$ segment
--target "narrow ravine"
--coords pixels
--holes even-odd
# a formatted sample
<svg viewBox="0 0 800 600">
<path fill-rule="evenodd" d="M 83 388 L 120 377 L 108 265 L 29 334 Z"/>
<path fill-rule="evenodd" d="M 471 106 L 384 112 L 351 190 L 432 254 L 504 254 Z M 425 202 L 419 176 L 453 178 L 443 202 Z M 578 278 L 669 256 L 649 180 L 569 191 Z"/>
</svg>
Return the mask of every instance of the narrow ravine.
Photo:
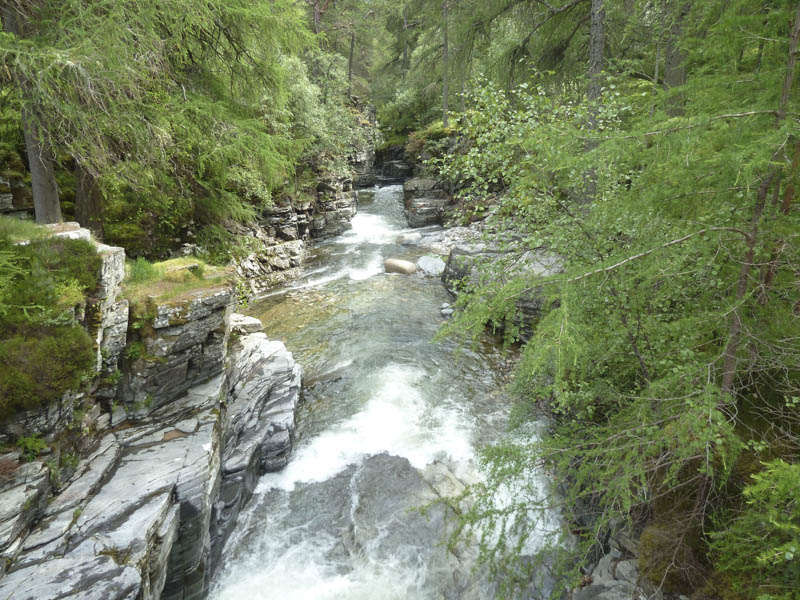
<svg viewBox="0 0 800 600">
<path fill-rule="evenodd" d="M 213 600 L 322 599 L 491 598 L 493 594 L 480 571 L 473 572 L 472 552 L 450 553 L 443 546 L 449 512 L 439 505 L 424 515 L 417 509 L 437 499 L 436 493 L 457 493 L 461 481 L 472 481 L 478 475 L 474 461 L 477 447 L 503 433 L 508 405 L 502 393 L 504 356 L 488 337 L 477 349 L 459 348 L 452 342 L 431 342 L 441 322 L 440 305 L 451 300 L 437 278 L 384 274 L 383 261 L 390 256 L 415 260 L 423 251 L 396 244 L 406 225 L 402 210 L 402 186 L 390 186 L 360 193 L 360 208 L 350 232 L 316 247 L 301 279 L 250 307 L 250 313 L 262 319 L 269 337 L 283 340 L 305 369 L 305 403 L 299 418 L 295 451 L 285 470 L 264 477 L 230 540 L 210 595 Z"/>
</svg>

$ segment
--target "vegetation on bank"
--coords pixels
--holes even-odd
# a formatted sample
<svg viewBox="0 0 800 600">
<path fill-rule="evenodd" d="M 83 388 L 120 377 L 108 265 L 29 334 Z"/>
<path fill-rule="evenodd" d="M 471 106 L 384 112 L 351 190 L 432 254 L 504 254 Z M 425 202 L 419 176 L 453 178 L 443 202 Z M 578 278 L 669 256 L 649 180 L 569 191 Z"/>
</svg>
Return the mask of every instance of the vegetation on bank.
<svg viewBox="0 0 800 600">
<path fill-rule="evenodd" d="M 515 300 L 532 292 L 543 298 L 543 310 L 516 374 L 515 436 L 482 452 L 488 480 L 472 488 L 464 514 L 464 531 L 479 533 L 485 559 L 511 598 L 542 570 L 521 553 L 529 534 L 541 535 L 538 513 L 556 505 L 571 526 L 552 538 L 577 582 L 580 566 L 615 533 L 625 531 L 638 543 L 640 573 L 661 590 L 704 598 L 795 599 L 800 588 L 800 514 L 798 508 L 800 441 L 800 272 L 800 213 L 796 201 L 800 140 L 796 63 L 800 18 L 795 4 L 740 2 L 654 9 L 649 3 L 631 3 L 639 11 L 622 20 L 617 2 L 592 2 L 606 7 L 605 71 L 589 73 L 588 87 L 601 81 L 594 100 L 587 96 L 579 74 L 538 72 L 508 89 L 493 78 L 479 79 L 465 98 L 466 110 L 457 117 L 457 151 L 431 162 L 456 187 L 462 203 L 494 201 L 493 229 L 508 233 L 492 240 L 510 250 L 553 253 L 565 261 L 565 272 L 543 279 L 528 274 L 509 280 L 505 264 L 485 266 L 482 280 L 459 300 L 464 310 L 449 330 L 474 335 L 485 325 L 502 328 L 510 342 L 517 338 Z M 664 44 L 674 44 L 681 54 L 682 77 L 662 82 L 658 66 Z M 544 412 L 552 416 L 552 427 L 539 438 L 530 427 Z M 542 494 L 535 474 L 545 470 L 555 481 L 551 494 Z M 614 53 L 615 36 L 629 35 L 625 58 Z"/>
<path fill-rule="evenodd" d="M 42 230 L 12 219 L 0 218 L 0 418 L 4 419 L 19 411 L 46 406 L 60 399 L 66 391 L 76 391 L 92 372 L 96 358 L 93 343 L 86 331 L 76 323 L 76 312 L 86 310 L 86 299 L 97 287 L 101 260 L 94 245 L 87 241 L 48 237 Z M 20 245 L 20 238 L 31 240 Z"/>
</svg>

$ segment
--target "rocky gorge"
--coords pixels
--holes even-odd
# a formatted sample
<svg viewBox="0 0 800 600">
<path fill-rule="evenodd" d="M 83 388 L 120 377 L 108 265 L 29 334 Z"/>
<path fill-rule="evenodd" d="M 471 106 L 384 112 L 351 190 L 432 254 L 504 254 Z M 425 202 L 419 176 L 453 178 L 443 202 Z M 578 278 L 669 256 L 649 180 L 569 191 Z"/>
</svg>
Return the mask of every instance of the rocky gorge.
<svg viewBox="0 0 800 600">
<path fill-rule="evenodd" d="M 282 343 L 267 340 L 258 321 L 233 313 L 235 302 L 231 288 L 202 290 L 169 302 L 154 303 L 145 353 L 133 361 L 125 338 L 131 326 L 128 300 L 121 298 L 125 254 L 121 249 L 97 245 L 103 261 L 98 292 L 84 318 L 97 325 L 98 357 L 96 383 L 84 394 L 68 394 L 59 406 L 27 414 L 3 426 L 5 437 L 20 429 L 37 432 L 50 445 L 50 455 L 27 463 L 17 451 L 2 456 L 5 465 L 20 465 L 2 478 L 0 495 L 3 569 L 0 596 L 11 598 L 202 598 L 233 521 L 252 492 L 260 474 L 282 467 L 288 459 L 303 371 Z M 87 230 L 69 228 L 59 235 L 90 237 Z M 69 453 L 69 461 L 59 460 L 58 453 Z M 66 461 L 72 468 L 58 469 Z"/>
<path fill-rule="evenodd" d="M 21 451 L 7 452 L 0 460 L 14 468 L 0 480 L 0 551 L 3 557 L 0 596 L 15 599 L 81 598 L 146 600 L 238 597 L 228 578 L 250 579 L 236 571 L 238 564 L 255 571 L 285 568 L 282 553 L 322 543 L 316 538 L 289 543 L 269 567 L 258 552 L 267 534 L 284 544 L 284 530 L 261 532 L 259 515 L 274 514 L 290 530 L 306 519 L 320 524 L 313 534 L 323 536 L 324 555 L 310 554 L 312 565 L 323 565 L 322 583 L 334 585 L 323 570 L 332 568 L 375 593 L 361 578 L 384 577 L 372 571 L 372 560 L 402 560 L 395 577 L 409 578 L 404 597 L 490 598 L 494 593 L 483 572 L 473 573 L 474 547 L 445 554 L 436 545 L 450 532 L 457 513 L 440 502 L 424 519 L 413 507 L 458 495 L 476 476 L 472 469 L 474 448 L 489 430 L 500 432 L 507 410 L 497 398 L 501 369 L 492 342 L 447 376 L 437 349 L 428 344 L 441 317 L 453 315 L 452 296 L 476 281 L 486 264 L 507 259 L 508 251 L 486 241 L 483 223 L 445 229 L 440 226 L 451 199 L 439 181 L 413 178 L 400 185 L 362 193 L 366 213 L 358 215 L 359 193 L 350 181 L 322 181 L 314 205 L 269 209 L 251 235 L 264 247 L 232 267 L 254 296 L 283 282 L 298 293 L 305 307 L 320 301 L 302 291 L 333 288 L 337 304 L 354 304 L 343 312 L 370 323 L 368 343 L 360 321 L 346 320 L 331 331 L 341 312 L 323 307 L 313 338 L 295 339 L 304 322 L 265 312 L 261 319 L 236 313 L 236 294 L 230 285 L 217 285 L 167 298 L 149 296 L 135 308 L 124 293 L 125 257 L 122 249 L 96 244 L 102 263 L 98 288 L 74 316 L 95 336 L 97 351 L 96 376 L 88 388 L 43 411 L 33 411 L 3 425 L 5 440 L 35 431 L 49 446 L 40 458 L 26 463 Z M 330 433 L 306 431 L 298 454 L 287 469 L 296 438 L 303 372 L 300 362 L 310 370 L 308 410 L 337 398 L 369 396 L 366 412 L 357 404 L 350 419 L 361 429 L 366 419 L 383 437 L 347 437 L 333 420 L 324 427 L 342 437 L 344 461 L 307 480 L 326 463 L 313 445 Z M 574 598 L 624 598 L 638 588 L 633 549 L 620 548 L 601 560 Z M 350 328 L 344 352 L 320 366 L 314 354 L 296 358 L 279 339 L 293 340 L 298 348 L 331 343 Z M 527 252 L 516 266 L 543 274 L 559 271 L 560 261 L 544 252 Z M 542 301 L 534 292 L 518 302 L 521 329 L 534 327 Z M 92 239 L 87 230 L 67 225 L 54 235 Z M 428 306 L 406 328 L 408 302 Z M 334 278 L 312 279 L 323 259 Z M 424 555 L 428 573 L 421 579 L 413 566 Z M 467 404 L 453 404 L 448 391 L 455 386 Z M 383 429 L 387 415 L 400 434 Z M 438 382 L 432 391 L 421 387 L 428 378 Z M 255 569 L 246 566 L 249 554 L 259 563 Z M 395 255 L 401 268 L 388 268 Z"/>
</svg>

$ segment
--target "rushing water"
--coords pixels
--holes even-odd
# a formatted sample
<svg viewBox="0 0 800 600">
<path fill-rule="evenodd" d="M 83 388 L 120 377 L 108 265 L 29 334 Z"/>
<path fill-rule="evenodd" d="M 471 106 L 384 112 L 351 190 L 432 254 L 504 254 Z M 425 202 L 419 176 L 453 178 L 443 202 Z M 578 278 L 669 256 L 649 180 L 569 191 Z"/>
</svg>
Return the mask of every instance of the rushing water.
<svg viewBox="0 0 800 600">
<path fill-rule="evenodd" d="M 475 448 L 501 434 L 507 409 L 502 390 L 503 356 L 488 338 L 476 349 L 459 348 L 448 342 L 431 341 L 442 321 L 440 306 L 451 299 L 436 278 L 384 274 L 383 261 L 391 256 L 415 261 L 423 251 L 396 244 L 398 236 L 407 229 L 402 210 L 402 186 L 392 186 L 361 193 L 359 210 L 350 232 L 315 247 L 303 276 L 288 287 L 252 306 L 250 312 L 263 320 L 269 337 L 283 340 L 305 369 L 305 402 L 300 412 L 293 456 L 284 471 L 264 476 L 225 550 L 223 565 L 213 585 L 211 599 L 226 600 L 491 598 L 493 594 L 480 572 L 473 573 L 468 553 L 458 556 L 445 550 L 446 512 L 441 506 L 423 515 L 417 508 L 432 501 L 431 479 L 453 483 L 452 473 L 466 482 L 475 479 Z"/>
</svg>

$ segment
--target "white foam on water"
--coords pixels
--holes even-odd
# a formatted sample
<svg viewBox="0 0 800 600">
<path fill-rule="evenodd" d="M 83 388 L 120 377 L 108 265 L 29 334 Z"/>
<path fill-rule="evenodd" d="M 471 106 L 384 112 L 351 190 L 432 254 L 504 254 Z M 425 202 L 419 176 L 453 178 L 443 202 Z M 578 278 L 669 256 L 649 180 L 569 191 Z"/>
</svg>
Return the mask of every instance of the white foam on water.
<svg viewBox="0 0 800 600">
<path fill-rule="evenodd" d="M 281 472 L 263 476 L 256 492 L 263 493 L 273 488 L 292 490 L 297 482 L 320 482 L 331 478 L 351 464 L 355 464 L 365 457 L 385 452 L 408 459 L 414 467 L 421 469 L 438 458 L 456 462 L 469 462 L 474 456 L 471 435 L 472 426 L 465 414 L 449 403 L 432 406 L 426 402 L 416 384 L 426 375 L 422 368 L 400 365 L 390 365 L 364 380 L 364 386 L 374 386 L 363 408 L 351 417 L 330 427 L 324 432 L 296 448 L 290 462 Z"/>
<path fill-rule="evenodd" d="M 351 222 L 352 228 L 341 236 L 341 242 L 350 245 L 359 245 L 367 243 L 372 244 L 381 245 L 393 243 L 397 235 L 397 228 L 384 217 L 380 215 L 365 213 L 357 213 Z"/>
<path fill-rule="evenodd" d="M 409 598 L 424 598 L 420 585 L 425 573 L 424 565 L 409 565 L 393 560 L 377 562 L 371 560 L 366 556 L 359 559 L 352 570 L 344 572 L 324 556 L 338 542 L 329 536 L 311 535 L 298 542 L 274 537 L 268 546 L 262 546 L 233 568 L 226 572 L 210 595 L 210 600 L 342 600 L 405 600 Z"/>
</svg>

